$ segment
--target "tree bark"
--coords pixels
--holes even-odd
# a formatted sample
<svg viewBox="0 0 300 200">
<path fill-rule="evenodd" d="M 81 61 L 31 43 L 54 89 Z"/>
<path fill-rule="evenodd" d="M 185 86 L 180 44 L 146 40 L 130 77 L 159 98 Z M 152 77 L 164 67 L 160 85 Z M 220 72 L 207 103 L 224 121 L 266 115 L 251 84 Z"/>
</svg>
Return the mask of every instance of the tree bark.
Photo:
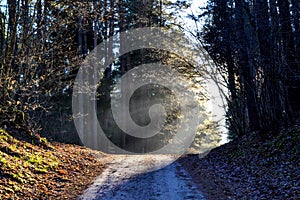
<svg viewBox="0 0 300 200">
<path fill-rule="evenodd" d="M 288 0 L 278 0 L 279 13 L 281 32 L 281 38 L 283 49 L 284 56 L 286 60 L 287 66 L 286 66 L 289 70 L 291 72 L 290 75 L 293 75 L 298 71 L 297 68 L 295 57 L 295 46 L 291 22 L 290 10 L 289 5 L 290 5 Z"/>
<path fill-rule="evenodd" d="M 295 42 L 296 52 L 296 56 L 298 68 L 299 68 L 300 62 L 300 1 L 298 0 L 292 0 L 292 5 L 293 21 L 293 25 L 295 30 L 294 33 Z"/>
<path fill-rule="evenodd" d="M 249 125 L 250 131 L 255 131 L 260 129 L 258 114 L 258 111 L 256 107 L 256 89 L 254 84 L 252 75 L 251 75 L 253 71 L 253 67 L 250 63 L 248 44 L 249 39 L 247 38 L 245 28 L 245 23 L 249 23 L 249 21 L 246 21 L 245 12 L 244 6 L 246 6 L 244 0 L 236 0 L 236 8 L 235 6 L 236 23 L 237 43 L 239 47 L 239 58 L 238 63 L 241 70 L 241 74 L 243 79 L 243 84 L 245 95 L 245 99 L 247 107 L 247 111 L 249 120 Z"/>
</svg>

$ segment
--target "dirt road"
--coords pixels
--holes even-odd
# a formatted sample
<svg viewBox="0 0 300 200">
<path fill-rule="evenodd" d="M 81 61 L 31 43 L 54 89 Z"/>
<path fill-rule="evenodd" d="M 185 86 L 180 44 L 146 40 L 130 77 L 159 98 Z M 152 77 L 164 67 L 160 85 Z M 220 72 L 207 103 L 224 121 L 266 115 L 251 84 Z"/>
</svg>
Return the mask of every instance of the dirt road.
<svg viewBox="0 0 300 200">
<path fill-rule="evenodd" d="M 89 187 L 79 199 L 82 200 L 107 200 L 105 199 L 114 200 L 120 200 L 124 199 L 129 200 L 141 199 L 146 200 L 173 200 L 192 199 L 203 200 L 205 199 L 203 195 L 193 183 L 190 177 L 178 162 L 171 163 L 174 157 L 165 155 L 137 155 L 135 156 L 113 156 L 111 162 L 108 163 L 109 167 L 95 180 L 94 184 Z"/>
</svg>

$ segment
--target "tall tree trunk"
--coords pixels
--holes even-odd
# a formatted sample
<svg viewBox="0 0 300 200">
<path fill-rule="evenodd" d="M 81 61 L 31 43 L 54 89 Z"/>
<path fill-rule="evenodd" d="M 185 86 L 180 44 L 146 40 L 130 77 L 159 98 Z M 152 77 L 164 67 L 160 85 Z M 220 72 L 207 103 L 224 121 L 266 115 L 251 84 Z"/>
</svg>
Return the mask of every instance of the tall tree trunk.
<svg viewBox="0 0 300 200">
<path fill-rule="evenodd" d="M 42 36 L 45 40 L 45 36 L 47 32 L 48 16 L 49 14 L 50 0 L 44 0 L 43 18 L 42 27 Z M 43 45 L 43 52 L 46 52 L 47 48 L 46 50 L 46 45 Z"/>
<path fill-rule="evenodd" d="M 291 117 L 291 112 L 290 108 L 288 104 L 288 96 L 286 84 L 287 75 L 287 71 L 286 68 L 283 63 L 282 58 L 283 53 L 282 48 L 277 44 L 280 44 L 281 39 L 279 38 L 281 37 L 280 32 L 279 24 L 280 24 L 279 20 L 279 16 L 277 6 L 276 0 L 270 0 L 270 14 L 271 28 L 270 26 L 271 34 L 271 42 L 270 46 L 272 47 L 271 49 L 272 61 L 274 65 L 276 77 L 274 77 L 277 82 L 277 87 L 273 87 L 271 82 L 270 88 L 276 89 L 275 93 L 277 93 L 278 101 L 281 104 L 277 106 L 281 108 L 281 109 L 278 114 L 278 116 L 280 123 L 277 124 L 280 124 L 288 120 L 287 118 Z"/>
<path fill-rule="evenodd" d="M 235 69 L 234 62 L 232 58 L 232 54 L 233 54 L 231 49 L 228 45 L 227 50 L 227 54 L 228 58 L 227 63 L 228 82 L 229 90 L 231 94 L 231 98 L 234 102 L 237 98 L 237 94 L 235 80 Z"/>
<path fill-rule="evenodd" d="M 25 55 L 22 56 L 27 56 L 28 54 L 30 44 L 28 44 L 28 39 L 29 23 L 29 18 L 28 13 L 29 15 L 29 9 L 28 0 L 23 0 L 22 3 L 22 18 L 23 22 L 22 27 L 22 43 L 21 43 L 23 47 L 21 48 L 25 50 L 26 48 Z"/>
<path fill-rule="evenodd" d="M 270 31 L 269 21 L 269 9 L 267 0 L 257 0 L 254 5 L 255 5 L 256 28 L 257 32 L 258 39 L 259 45 L 259 63 L 262 69 L 263 76 L 261 78 L 260 82 L 264 82 L 257 86 L 263 88 L 260 96 L 260 100 L 258 105 L 260 113 L 260 117 L 265 123 L 262 124 L 264 129 L 277 129 L 274 124 L 279 124 L 282 111 L 282 105 L 280 101 L 280 87 L 278 87 L 278 78 L 279 76 L 277 68 L 278 66 L 273 62 L 274 58 L 272 56 L 271 52 L 274 48 L 271 42 L 271 37 L 272 35 Z"/>
<path fill-rule="evenodd" d="M 6 49 L 6 54 L 5 56 L 7 60 L 8 61 L 3 64 L 5 64 L 10 67 L 7 68 L 7 74 L 11 71 L 13 66 L 14 66 L 14 62 L 17 50 L 17 30 L 18 18 L 18 14 L 19 0 L 12 0 L 7 2 L 8 4 L 9 15 L 8 22 L 8 41 Z"/>
<path fill-rule="evenodd" d="M 125 3 L 123 0 L 119 0 L 118 3 L 118 14 L 119 12 L 118 27 L 120 32 L 124 32 L 126 30 L 125 23 Z M 130 55 L 130 53 L 126 52 L 128 53 L 124 55 L 120 55 L 120 67 L 121 73 L 122 75 L 126 73 L 127 70 L 130 70 L 126 67 L 128 67 L 127 62 L 127 57 L 131 56 Z M 124 50 L 124 41 L 127 39 L 122 36 L 121 34 L 120 41 L 120 52 L 123 52 Z M 122 147 L 125 148 L 126 146 L 126 140 L 127 138 L 125 134 L 124 133 L 122 134 L 121 143 Z M 122 118 L 124 119 L 124 123 L 126 123 L 125 116 Z M 123 90 L 121 95 L 125 95 L 127 94 L 123 94 Z M 126 87 L 127 86 L 122 85 L 122 87 Z M 126 103 L 125 101 L 124 103 Z"/>
<path fill-rule="evenodd" d="M 37 35 L 38 41 L 42 43 L 42 36 L 41 38 L 42 34 L 42 0 L 37 0 L 36 6 L 37 8 L 37 21 L 36 19 L 37 23 Z"/>
<path fill-rule="evenodd" d="M 159 0 L 159 26 L 162 27 L 163 27 L 163 0 Z"/>
<path fill-rule="evenodd" d="M 109 58 L 112 58 L 113 54 L 113 45 L 114 41 L 112 40 L 114 33 L 115 28 L 114 24 L 115 20 L 114 16 L 115 14 L 115 5 L 114 0 L 110 0 L 110 4 L 109 17 L 108 16 L 109 22 L 109 36 L 110 38 L 108 46 L 108 54 Z M 111 65 L 110 63 L 108 71 L 109 70 L 111 72 L 112 63 Z"/>
<path fill-rule="evenodd" d="M 300 62 L 300 1 L 298 0 L 292 0 L 292 4 L 293 22 L 293 26 L 295 30 L 294 33 L 295 42 L 296 50 L 296 56 L 298 68 L 299 68 Z"/>
<path fill-rule="evenodd" d="M 245 23 L 249 23 L 247 19 L 244 7 L 246 6 L 244 0 L 236 0 L 235 14 L 236 16 L 236 24 L 237 42 L 239 46 L 239 66 L 241 70 L 241 73 L 243 81 L 243 85 L 245 94 L 245 99 L 247 107 L 247 111 L 249 120 L 249 125 L 250 131 L 255 131 L 260 129 L 258 113 L 256 106 L 256 89 L 254 84 L 252 75 L 253 69 L 253 65 L 250 64 L 250 57 L 248 53 L 249 52 L 248 47 L 248 39 L 246 35 L 245 28 Z"/>
<path fill-rule="evenodd" d="M 279 14 L 280 27 L 281 43 L 283 49 L 282 56 L 283 69 L 282 70 L 287 79 L 283 81 L 286 81 L 285 94 L 286 92 L 285 98 L 286 102 L 290 102 L 289 101 L 288 99 L 290 95 L 288 90 L 290 86 L 295 86 L 294 77 L 299 75 L 299 64 L 296 63 L 296 55 L 295 44 L 292 26 L 290 11 L 290 5 L 289 0 L 278 0 Z M 292 121 L 292 109 L 290 105 L 290 103 L 286 103 L 286 112 L 288 115 L 289 121 Z"/>
<path fill-rule="evenodd" d="M 278 0 L 279 12 L 280 23 L 281 31 L 281 38 L 283 49 L 284 56 L 286 60 L 287 66 L 286 66 L 289 70 L 291 72 L 290 76 L 291 75 L 298 71 L 297 68 L 295 57 L 295 52 L 294 39 L 292 30 L 291 19 L 289 4 L 289 0 Z"/>
</svg>

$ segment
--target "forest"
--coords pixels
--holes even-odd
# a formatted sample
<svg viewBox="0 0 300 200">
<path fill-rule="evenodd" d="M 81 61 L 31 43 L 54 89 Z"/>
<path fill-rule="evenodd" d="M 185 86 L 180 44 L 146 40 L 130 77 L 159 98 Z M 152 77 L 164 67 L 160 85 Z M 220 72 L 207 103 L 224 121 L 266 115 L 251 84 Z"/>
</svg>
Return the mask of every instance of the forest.
<svg viewBox="0 0 300 200">
<path fill-rule="evenodd" d="M 294 199 L 300 198 L 299 144 L 300 94 L 300 2 L 296 0 L 136 0 L 0 0 L 0 199 L 160 199 L 171 198 L 162 194 L 154 197 L 140 192 L 134 193 L 126 191 L 130 186 L 114 177 L 115 171 L 147 191 L 157 191 L 156 182 L 147 178 L 159 176 L 154 169 L 166 170 L 164 187 L 172 182 L 185 185 L 180 178 L 172 180 L 166 174 L 173 172 L 178 175 L 177 169 L 184 170 L 194 186 L 191 190 L 186 187 L 165 189 L 172 192 L 171 199 Z M 106 176 L 106 171 L 114 182 L 100 182 L 108 190 L 91 197 L 88 189 L 96 177 Z M 132 172 L 123 164 L 134 165 L 135 160 L 144 163 L 137 165 L 146 168 L 132 167 Z M 112 192 L 115 183 L 123 185 L 116 193 Z M 152 163 L 153 167 L 149 170 L 146 163 Z M 214 104 L 215 98 L 218 93 L 218 104 Z M 158 166 L 159 162 L 169 163 Z M 190 198 L 183 193 L 191 193 Z"/>
</svg>

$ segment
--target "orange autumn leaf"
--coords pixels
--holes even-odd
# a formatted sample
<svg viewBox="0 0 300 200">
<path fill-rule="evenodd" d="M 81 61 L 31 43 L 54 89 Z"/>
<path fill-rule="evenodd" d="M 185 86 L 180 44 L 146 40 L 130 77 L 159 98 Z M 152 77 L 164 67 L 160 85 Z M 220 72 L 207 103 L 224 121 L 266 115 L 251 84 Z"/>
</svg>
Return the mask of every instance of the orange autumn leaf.
<svg viewBox="0 0 300 200">
<path fill-rule="evenodd" d="M 65 175 L 69 173 L 65 170 L 58 170 L 59 173 L 63 175 Z"/>
</svg>

